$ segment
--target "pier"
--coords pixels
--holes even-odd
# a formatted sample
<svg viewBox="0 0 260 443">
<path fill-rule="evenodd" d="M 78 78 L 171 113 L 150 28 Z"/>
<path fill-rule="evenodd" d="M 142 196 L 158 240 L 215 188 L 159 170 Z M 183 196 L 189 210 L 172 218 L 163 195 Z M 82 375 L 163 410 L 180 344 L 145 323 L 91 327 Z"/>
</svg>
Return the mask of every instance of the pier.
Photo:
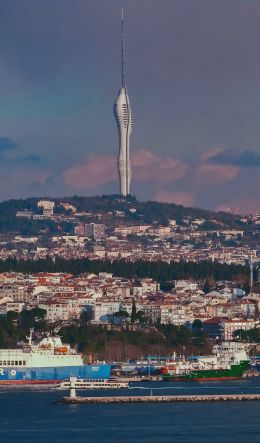
<svg viewBox="0 0 260 443">
<path fill-rule="evenodd" d="M 58 402 L 65 404 L 95 404 L 128 403 L 160 403 L 167 402 L 165 403 L 184 402 L 206 402 L 229 401 L 260 401 L 260 394 L 221 394 L 219 395 L 181 395 L 175 396 L 171 395 L 157 396 L 153 395 L 141 396 L 119 396 L 97 397 L 85 397 L 81 396 L 69 397 L 64 397 Z"/>
<path fill-rule="evenodd" d="M 68 404 L 102 404 L 135 403 L 166 403 L 189 402 L 208 402 L 231 401 L 260 401 L 260 393 L 246 394 L 242 393 L 238 394 L 217 394 L 213 395 L 209 394 L 183 395 L 154 395 L 154 390 L 159 390 L 165 388 L 150 388 L 150 395 L 139 395 L 97 396 L 93 397 L 87 396 L 77 396 L 75 386 L 77 380 L 76 377 L 70 377 L 70 385 L 69 396 L 62 397 L 57 403 Z M 141 387 L 133 387 L 132 389 L 148 389 Z"/>
</svg>

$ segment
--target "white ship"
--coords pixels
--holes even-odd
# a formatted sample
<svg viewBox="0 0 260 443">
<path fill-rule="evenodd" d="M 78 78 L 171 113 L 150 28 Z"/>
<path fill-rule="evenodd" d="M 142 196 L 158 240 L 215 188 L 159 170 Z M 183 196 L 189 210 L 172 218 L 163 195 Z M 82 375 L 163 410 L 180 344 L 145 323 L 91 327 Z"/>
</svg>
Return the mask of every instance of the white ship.
<svg viewBox="0 0 260 443">
<path fill-rule="evenodd" d="M 129 386 L 127 382 L 120 381 L 111 379 L 76 379 L 73 383 L 73 387 L 76 389 L 117 389 L 128 388 Z M 66 380 L 56 386 L 57 389 L 70 389 L 71 385 L 71 384 L 70 380 Z"/>
<path fill-rule="evenodd" d="M 93 378 L 104 379 L 109 378 L 110 374 L 110 365 L 105 364 L 88 365 L 84 364 L 82 354 L 77 352 L 68 345 L 63 345 L 59 336 L 50 337 L 46 337 L 41 340 L 39 344 L 34 344 L 32 340 L 32 330 L 28 342 L 28 343 L 17 349 L 0 349 L 0 384 L 39 384 L 56 383 L 72 376 L 93 379 Z"/>
</svg>

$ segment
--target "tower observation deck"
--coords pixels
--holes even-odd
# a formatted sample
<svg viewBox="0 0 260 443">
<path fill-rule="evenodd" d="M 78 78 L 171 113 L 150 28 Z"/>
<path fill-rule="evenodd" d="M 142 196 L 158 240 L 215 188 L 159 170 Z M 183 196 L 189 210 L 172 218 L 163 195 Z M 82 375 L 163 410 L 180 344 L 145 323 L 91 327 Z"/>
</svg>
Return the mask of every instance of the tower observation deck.
<svg viewBox="0 0 260 443">
<path fill-rule="evenodd" d="M 122 9 L 121 28 L 121 85 L 114 106 L 114 113 L 118 128 L 119 142 L 119 152 L 117 164 L 118 168 L 120 189 L 120 193 L 124 196 L 130 195 L 131 171 L 130 156 L 129 152 L 130 144 L 130 137 L 133 125 L 133 121 L 131 109 L 125 81 L 125 47 L 124 24 L 124 14 Z"/>
</svg>

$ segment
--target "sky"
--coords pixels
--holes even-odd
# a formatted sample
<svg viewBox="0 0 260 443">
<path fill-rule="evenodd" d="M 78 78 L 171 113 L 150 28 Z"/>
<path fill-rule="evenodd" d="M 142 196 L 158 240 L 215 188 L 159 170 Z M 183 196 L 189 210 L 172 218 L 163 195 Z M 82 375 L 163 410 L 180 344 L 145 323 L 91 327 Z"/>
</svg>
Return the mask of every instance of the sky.
<svg viewBox="0 0 260 443">
<path fill-rule="evenodd" d="M 120 86 L 120 26 L 121 8 L 125 8 L 126 22 L 126 82 L 134 119 L 134 125 L 131 141 L 131 159 L 133 171 L 132 192 L 140 200 L 156 200 L 218 210 L 226 210 L 243 213 L 260 212 L 259 184 L 260 156 L 260 0 L 30 0 L 0 0 L 0 200 L 38 196 L 60 197 L 74 195 L 90 195 L 118 193 L 119 189 L 116 165 L 118 150 L 118 136 L 113 111 L 113 105 Z"/>
</svg>

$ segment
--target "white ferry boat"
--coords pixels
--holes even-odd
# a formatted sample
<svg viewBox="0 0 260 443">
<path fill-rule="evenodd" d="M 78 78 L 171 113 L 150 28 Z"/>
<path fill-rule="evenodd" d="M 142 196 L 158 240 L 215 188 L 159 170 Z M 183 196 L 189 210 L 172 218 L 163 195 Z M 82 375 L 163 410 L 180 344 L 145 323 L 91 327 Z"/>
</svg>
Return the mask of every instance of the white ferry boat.
<svg viewBox="0 0 260 443">
<path fill-rule="evenodd" d="M 41 340 L 39 344 L 32 343 L 32 330 L 28 342 L 28 343 L 17 349 L 0 349 L 0 384 L 47 384 L 60 382 L 71 376 L 92 379 L 108 379 L 110 375 L 111 366 L 105 363 L 99 363 L 92 365 L 84 364 L 82 354 L 74 350 L 68 344 L 64 345 L 59 336 L 50 337 L 46 337 Z"/>
<path fill-rule="evenodd" d="M 129 386 L 128 382 L 120 381 L 121 380 L 105 379 L 77 379 L 77 380 L 73 382 L 73 387 L 76 389 L 117 389 L 128 388 Z M 57 384 L 56 389 L 69 389 L 71 385 L 69 380 L 65 380 L 58 385 Z"/>
</svg>

